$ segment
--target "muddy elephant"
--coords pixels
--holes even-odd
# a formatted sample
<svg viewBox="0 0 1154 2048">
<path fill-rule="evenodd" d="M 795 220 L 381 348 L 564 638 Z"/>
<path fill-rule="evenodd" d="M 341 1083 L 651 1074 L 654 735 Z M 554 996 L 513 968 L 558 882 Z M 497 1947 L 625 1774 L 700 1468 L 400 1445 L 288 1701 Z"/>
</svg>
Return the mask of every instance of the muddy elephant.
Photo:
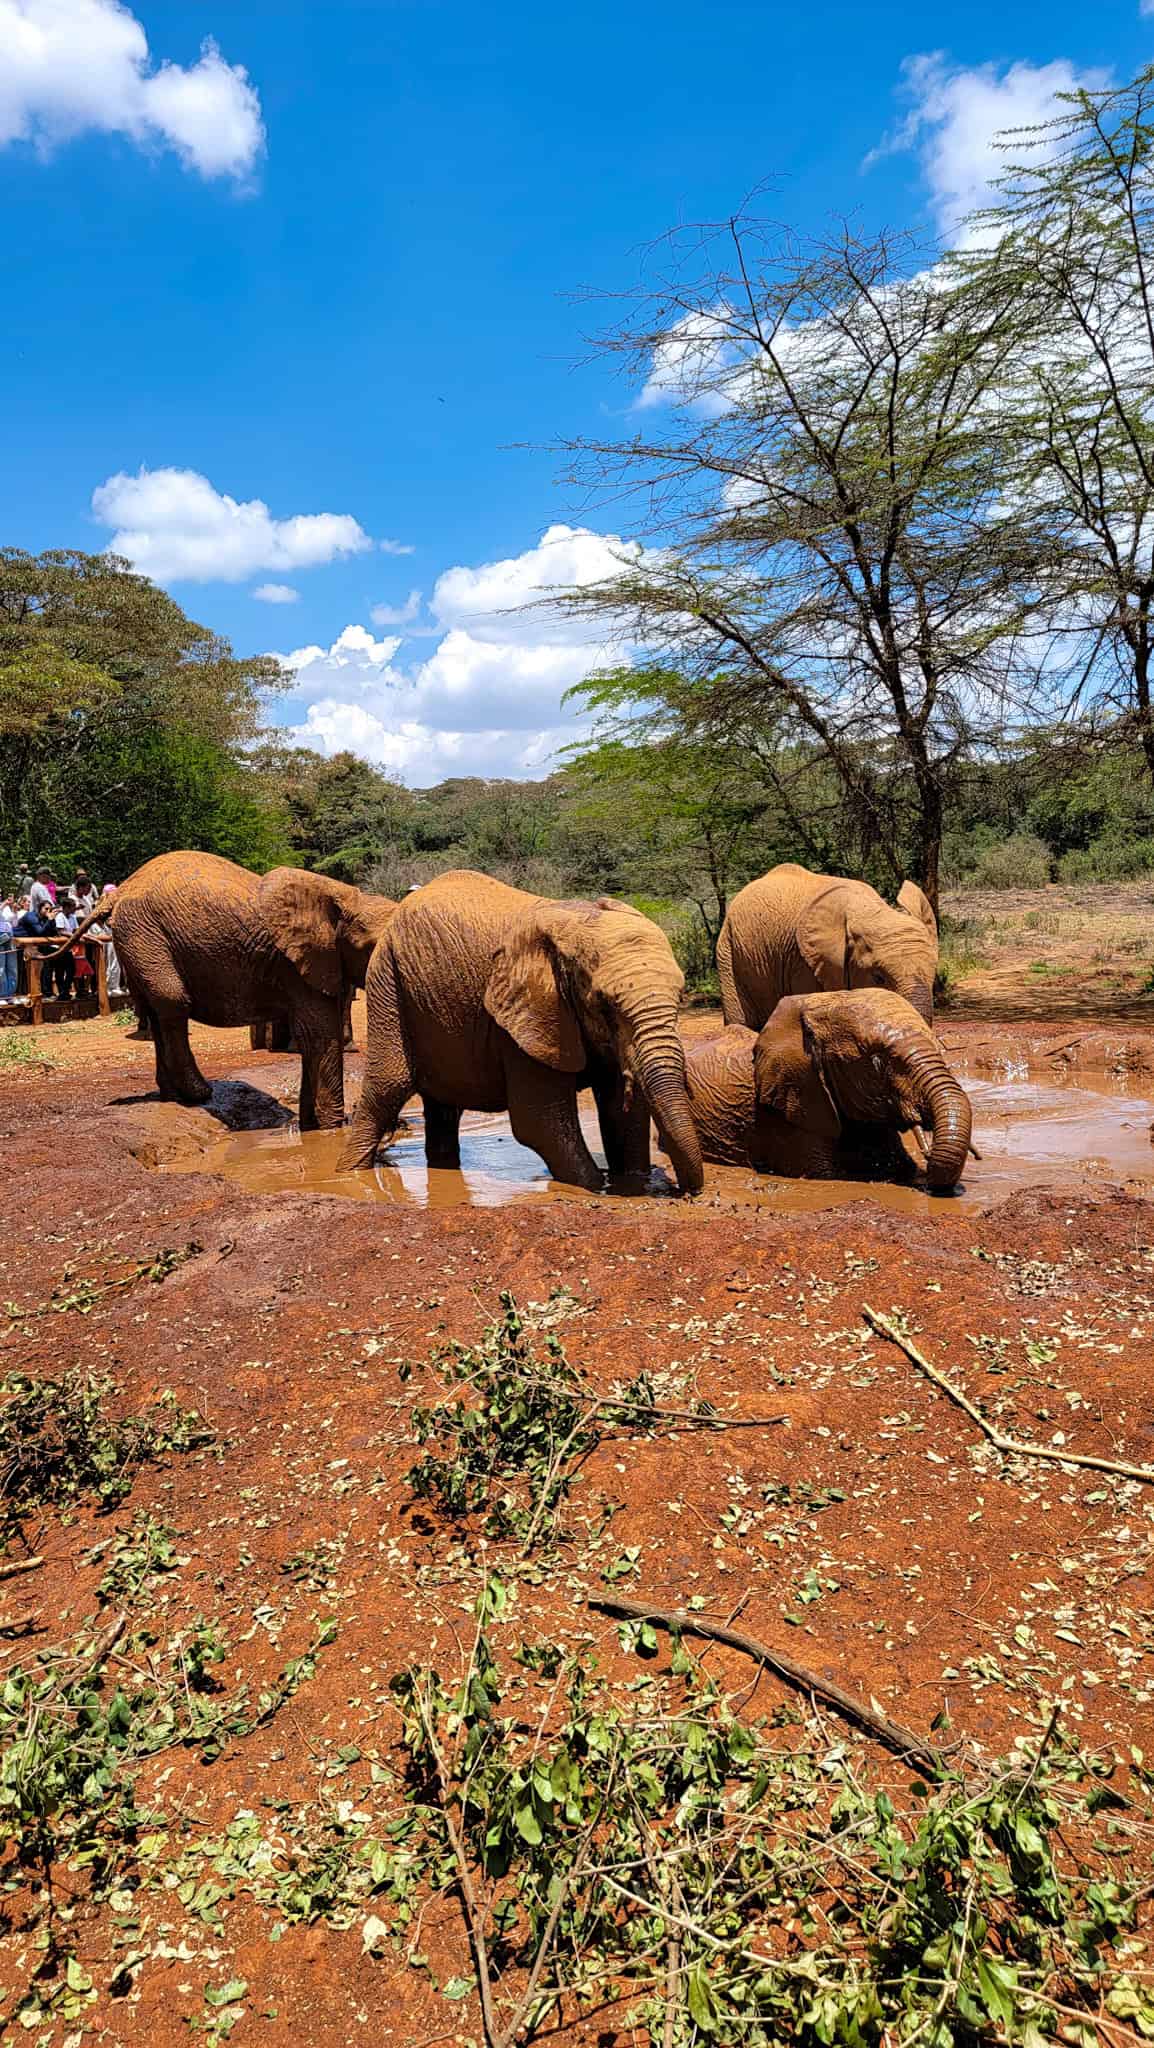
<svg viewBox="0 0 1154 2048">
<path fill-rule="evenodd" d="M 188 851 L 158 856 L 132 874 L 109 905 L 102 902 L 78 928 L 78 936 L 101 914 L 107 917 L 130 993 L 155 1043 L 157 1087 L 162 1098 L 195 1106 L 212 1094 L 192 1055 L 188 1034 L 189 1021 L 215 1026 L 271 1023 L 288 1026 L 301 1053 L 300 1128 L 330 1128 L 343 1123 L 343 1021 L 346 990 L 363 982 L 374 949 L 395 907 L 391 901 L 299 869 L 279 867 L 262 877 L 212 854 Z"/>
<path fill-rule="evenodd" d="M 908 999 L 928 1024 L 933 1022 L 933 991 L 938 949 L 937 923 L 929 900 L 915 882 L 903 882 L 895 909 L 864 882 L 816 874 L 799 865 L 786 862 L 741 889 L 730 906 L 718 941 L 717 956 L 725 1022 L 760 1030 L 782 996 L 861 987 L 887 988 Z"/>
<path fill-rule="evenodd" d="M 344 1171 L 369 1165 L 414 1091 L 424 1099 L 427 1159 L 435 1167 L 459 1164 L 458 1129 L 462 1110 L 508 1110 L 514 1137 L 540 1154 L 555 1179 L 597 1190 L 605 1180 L 582 1136 L 577 1109 L 578 1090 L 593 1089 L 609 1171 L 616 1174 L 648 1171 L 650 1116 L 654 1119 L 683 1191 L 702 1186 L 701 1158 L 686 1091 L 684 1053 L 675 1023 L 684 981 L 665 936 L 649 919 L 621 903 L 547 900 L 471 871 L 450 871 L 401 902 L 373 958 L 366 983 L 367 1049 L 363 1093 L 340 1160 Z"/>
<path fill-rule="evenodd" d="M 926 1176 L 931 1189 L 949 1189 L 960 1179 L 971 1144 L 971 1109 L 967 1095 L 947 1065 L 935 1038 L 911 1003 L 887 990 L 840 991 L 782 998 L 759 1035 L 742 1025 L 730 1025 L 718 1038 L 687 1051 L 687 1073 L 691 1105 L 705 1159 L 796 1177 L 833 1178 L 911 1177 L 914 1165 L 899 1139 L 901 1131 L 925 1132 Z"/>
</svg>

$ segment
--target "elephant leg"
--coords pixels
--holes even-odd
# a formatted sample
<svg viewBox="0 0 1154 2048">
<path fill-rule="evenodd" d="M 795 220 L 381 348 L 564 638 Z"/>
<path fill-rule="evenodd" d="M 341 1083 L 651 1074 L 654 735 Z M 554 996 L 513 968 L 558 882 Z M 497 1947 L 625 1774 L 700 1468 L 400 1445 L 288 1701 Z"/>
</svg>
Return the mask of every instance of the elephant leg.
<svg viewBox="0 0 1154 2048">
<path fill-rule="evenodd" d="M 507 1092 L 512 1132 L 517 1141 L 540 1155 L 554 1179 L 598 1192 L 603 1188 L 605 1175 L 587 1148 L 577 1112 L 577 1093 L 572 1077 L 563 1075 L 526 1056 L 511 1040 L 505 1056 Z"/>
<path fill-rule="evenodd" d="M 598 1111 L 599 1125 L 609 1173 L 614 1176 L 648 1174 L 651 1166 L 650 1141 L 650 1112 L 642 1090 L 619 1072 L 594 1077 L 593 1089 Z"/>
<path fill-rule="evenodd" d="M 298 1115 L 301 1130 L 340 1128 L 344 1121 L 342 1029 L 342 1012 L 340 1001 L 317 997 L 306 1008 L 299 1007 L 292 1022 L 301 1057 L 301 1078 Z"/>
<path fill-rule="evenodd" d="M 172 1100 L 191 1107 L 210 1100 L 212 1089 L 199 1068 L 190 1048 L 187 1013 L 159 1010 L 151 1012 L 152 1033 L 156 1051 L 156 1074 L 158 1090 L 163 1100 Z"/>
<path fill-rule="evenodd" d="M 426 1164 L 432 1168 L 460 1169 L 459 1129 L 461 1112 L 456 1106 L 441 1102 L 426 1094 L 421 1094 L 424 1114 Z"/>
<path fill-rule="evenodd" d="M 376 949 L 366 982 L 367 1044 L 365 1071 L 360 1100 L 338 1163 L 338 1172 L 353 1171 L 371 1166 L 381 1143 L 393 1134 L 404 1104 L 415 1091 L 415 1080 L 406 1041 L 394 962 L 386 941 Z"/>
<path fill-rule="evenodd" d="M 289 1018 L 285 1015 L 266 1019 L 250 1026 L 250 1044 L 253 1049 L 283 1052 L 291 1050 L 291 1026 Z"/>
</svg>

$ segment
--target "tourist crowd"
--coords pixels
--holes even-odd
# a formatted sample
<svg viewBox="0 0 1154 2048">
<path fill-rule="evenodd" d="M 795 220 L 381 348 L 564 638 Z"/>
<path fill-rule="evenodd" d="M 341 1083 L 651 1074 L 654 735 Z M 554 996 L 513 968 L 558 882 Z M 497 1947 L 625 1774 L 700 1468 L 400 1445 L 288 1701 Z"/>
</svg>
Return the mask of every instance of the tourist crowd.
<svg viewBox="0 0 1154 2048">
<path fill-rule="evenodd" d="M 28 976 L 23 957 L 31 951 L 42 960 L 41 983 L 43 995 L 65 999 L 95 988 L 96 942 L 104 940 L 109 994 L 121 993 L 121 971 L 108 926 L 100 921 L 91 926 L 85 938 L 68 947 L 67 939 L 96 906 L 101 892 L 105 898 L 116 894 L 116 884 L 107 882 L 99 893 L 85 869 L 77 868 L 69 885 L 62 886 L 49 866 L 41 866 L 34 871 L 21 862 L 13 888 L 0 899 L 0 1004 L 28 1002 Z M 25 939 L 44 942 L 33 948 L 16 943 Z M 46 957 L 61 948 L 55 960 Z"/>
</svg>

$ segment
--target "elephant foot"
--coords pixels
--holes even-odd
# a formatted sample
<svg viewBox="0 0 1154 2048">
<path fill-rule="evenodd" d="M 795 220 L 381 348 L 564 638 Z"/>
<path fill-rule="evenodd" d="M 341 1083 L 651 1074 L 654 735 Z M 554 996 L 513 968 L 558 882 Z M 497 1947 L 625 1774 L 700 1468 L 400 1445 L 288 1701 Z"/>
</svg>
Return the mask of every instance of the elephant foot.
<svg viewBox="0 0 1154 2048">
<path fill-rule="evenodd" d="M 378 1147 L 374 1144 L 371 1149 L 364 1147 L 351 1147 L 346 1144 L 338 1158 L 336 1172 L 341 1175 L 364 1170 L 371 1170 L 375 1164 Z"/>
<path fill-rule="evenodd" d="M 391 1141 L 392 1133 L 384 1134 L 378 1137 L 376 1133 L 364 1134 L 354 1123 L 349 1129 L 337 1162 L 336 1173 L 341 1174 L 370 1169 L 374 1166 L 379 1150 Z"/>
<path fill-rule="evenodd" d="M 461 1166 L 460 1148 L 426 1148 L 426 1165 L 429 1169 L 459 1171 Z"/>
</svg>

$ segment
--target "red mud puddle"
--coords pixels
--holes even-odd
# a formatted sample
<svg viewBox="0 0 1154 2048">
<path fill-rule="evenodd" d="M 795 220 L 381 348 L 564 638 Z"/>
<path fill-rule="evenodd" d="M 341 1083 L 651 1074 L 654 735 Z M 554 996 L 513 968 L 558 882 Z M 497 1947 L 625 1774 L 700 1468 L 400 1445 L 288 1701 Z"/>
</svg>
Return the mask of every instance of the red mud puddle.
<svg viewBox="0 0 1154 2048">
<path fill-rule="evenodd" d="M 707 1166 L 705 1192 L 695 1208 L 744 1208 L 790 1213 L 835 1209 L 865 1197 L 896 1213 L 956 1217 L 1039 1183 L 1078 1189 L 1088 1180 L 1125 1184 L 1137 1192 L 1154 1181 L 1153 1100 L 1128 1091 L 1127 1077 L 1104 1070 L 1081 1070 L 1069 1078 L 1031 1078 L 1024 1062 L 1007 1063 L 1003 1076 L 965 1078 L 974 1109 L 974 1142 L 981 1155 L 952 1197 L 930 1196 L 923 1186 L 860 1181 L 812 1181 L 760 1176 L 735 1167 Z M 403 1132 L 371 1170 L 344 1176 L 337 1172 L 341 1132 L 300 1133 L 295 1126 L 232 1133 L 194 1160 L 171 1162 L 170 1170 L 214 1172 L 251 1193 L 310 1193 L 429 1209 L 598 1200 L 582 1190 L 552 1181 L 541 1159 L 514 1140 L 506 1114 L 469 1113 L 462 1119 L 460 1171 L 426 1167 L 421 1115 L 410 1105 Z M 659 1168 L 644 1191 L 626 1190 L 635 1199 L 669 1199 L 675 1190 Z M 591 1107 L 583 1112 L 583 1125 L 596 1157 L 597 1128 Z"/>
</svg>

